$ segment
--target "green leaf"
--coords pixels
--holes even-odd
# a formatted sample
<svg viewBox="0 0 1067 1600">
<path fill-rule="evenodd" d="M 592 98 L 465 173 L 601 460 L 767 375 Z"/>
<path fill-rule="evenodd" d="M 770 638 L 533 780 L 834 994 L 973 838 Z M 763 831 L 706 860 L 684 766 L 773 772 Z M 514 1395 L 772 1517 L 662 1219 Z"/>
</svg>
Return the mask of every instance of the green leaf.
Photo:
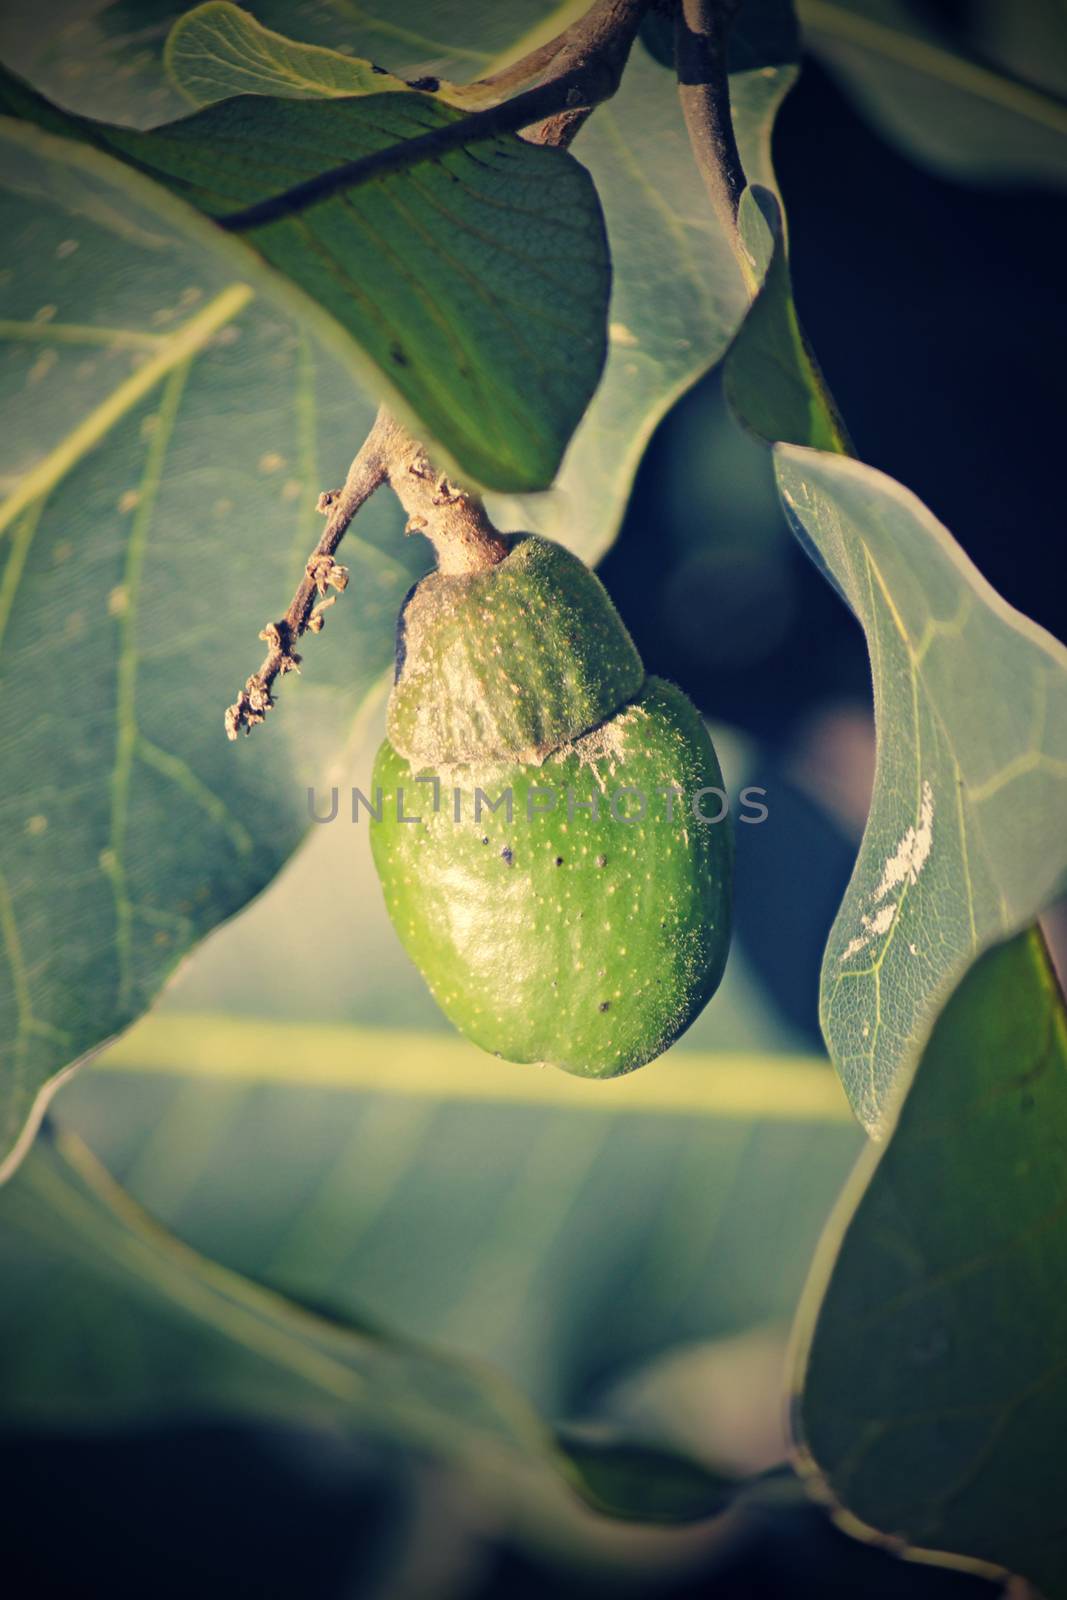
<svg viewBox="0 0 1067 1600">
<path fill-rule="evenodd" d="M 1008 180 L 1049 183 L 1062 188 L 1067 157 L 1067 107 L 1060 98 L 987 61 L 970 57 L 919 17 L 915 8 L 895 0 L 797 0 L 807 46 L 875 125 L 909 156 L 953 176 L 994 182 Z M 1062 14 L 1055 23 L 1063 40 Z"/>
<path fill-rule="evenodd" d="M 801 329 L 793 300 L 780 206 L 775 195 L 761 184 L 752 184 L 743 193 L 737 219 L 741 240 L 751 259 L 760 289 L 724 365 L 725 392 L 736 415 L 748 428 L 767 441 L 783 441 L 831 451 L 847 451 L 847 439 Z"/>
<path fill-rule="evenodd" d="M 668 1523 L 680 1523 L 706 1518 L 725 1508 L 737 1492 L 737 1482 L 670 1453 L 627 1440 L 608 1430 L 571 1427 L 560 1430 L 560 1439 L 569 1456 L 574 1480 L 588 1500 L 609 1514 L 625 1516 L 631 1520 Z"/>
<path fill-rule="evenodd" d="M 500 1063 L 450 1034 L 172 1013 L 148 1016 L 57 1098 L 60 1125 L 79 1133 L 137 1199 L 185 1240 L 235 1270 L 361 1320 L 370 1316 L 413 1337 L 428 1327 L 451 1349 L 495 1363 L 552 1417 L 576 1411 L 590 1389 L 683 1341 L 712 1338 L 792 1316 L 811 1249 L 862 1138 L 827 1062 L 676 1049 L 651 1072 L 604 1085 Z"/>
<path fill-rule="evenodd" d="M 1067 866 L 1067 651 L 1045 631 L 1009 607 L 987 584 L 945 530 L 915 496 L 884 475 L 853 460 L 781 444 L 775 450 L 778 483 L 788 515 L 841 590 L 865 630 L 871 654 L 878 747 L 873 803 L 856 866 L 829 939 L 822 973 L 821 1018 L 830 1051 L 861 1120 L 877 1131 L 891 1109 L 915 1039 L 924 1037 L 947 994 L 982 949 L 1024 926 L 1063 889 Z"/>
<path fill-rule="evenodd" d="M 597 110 L 574 147 L 595 178 L 607 219 L 614 266 L 608 363 L 602 383 L 576 435 L 550 498 L 493 500 L 491 508 L 502 524 L 525 526 L 560 540 L 593 561 L 603 552 L 622 516 L 637 466 L 654 427 L 676 397 L 721 356 L 748 306 L 748 293 L 729 248 L 710 220 L 679 114 L 672 76 L 642 51 L 634 51 L 617 98 Z M 771 122 L 792 80 L 795 34 L 786 5 L 752 5 L 735 39 L 731 100 L 736 129 L 749 170 L 773 183 L 767 150 Z M 185 38 L 192 31 L 206 49 L 201 14 L 219 38 L 212 46 L 213 61 L 227 58 L 227 40 L 241 18 L 242 56 L 256 52 L 262 92 L 307 95 L 312 76 L 325 96 L 345 91 L 355 65 L 337 53 L 328 67 L 320 50 L 294 75 L 278 46 L 273 49 L 274 70 L 267 77 L 257 40 L 264 31 L 236 7 L 212 3 L 177 22 L 168 42 L 167 64 L 174 81 L 187 97 L 204 99 L 237 92 L 244 81 L 239 71 L 209 75 L 186 64 Z M 449 98 L 465 94 L 449 84 Z"/>
<path fill-rule="evenodd" d="M 746 313 L 750 298 L 730 248 L 708 212 L 679 109 L 672 72 L 640 46 L 635 48 L 616 98 L 597 109 L 577 138 L 574 151 L 592 174 L 606 215 L 612 251 L 612 292 L 607 366 L 593 400 L 574 435 L 550 496 L 491 498 L 489 507 L 501 525 L 531 529 L 560 540 L 590 561 L 598 560 L 615 537 L 642 453 L 657 424 L 679 395 L 722 357 Z M 437 0 L 413 0 L 404 9 L 403 25 L 361 12 L 358 21 L 314 0 L 300 6 L 299 32 L 318 46 L 338 46 L 338 55 L 321 77 L 326 90 L 349 70 L 341 51 L 353 51 L 409 78 L 431 73 L 452 78 L 476 76 L 501 68 L 552 35 L 581 8 L 573 5 L 547 14 L 514 0 L 449 15 L 448 40 L 442 39 Z M 177 91 L 168 103 L 161 69 L 154 83 L 144 63 L 143 38 L 134 44 L 129 6 L 119 0 L 59 35 L 46 57 L 24 42 L 17 56 L 26 74 L 64 100 L 119 121 L 157 122 L 176 111 Z M 746 170 L 753 181 L 773 188 L 769 141 L 775 114 L 795 76 L 796 32 L 788 0 L 747 0 L 732 37 L 731 105 Z M 258 0 L 257 20 L 286 33 L 296 26 L 291 8 L 278 0 Z M 290 93 L 284 72 L 271 81 L 275 94 Z M 79 76 L 64 73 L 76 50 Z M 301 57 L 305 94 L 310 58 Z M 80 70 L 91 47 L 92 73 Z M 446 93 L 463 96 L 464 88 L 446 85 Z"/>
<path fill-rule="evenodd" d="M 793 302 L 777 201 L 759 187 L 744 195 L 739 223 L 763 287 L 726 361 L 726 392 L 742 421 L 775 444 L 776 478 L 787 514 L 801 543 L 853 611 L 866 632 L 871 657 L 878 749 L 873 802 L 856 866 L 830 936 L 822 968 L 820 1013 L 824 1035 L 858 1116 L 875 1133 L 885 1125 L 915 1038 L 927 1032 L 945 996 L 984 947 L 1031 922 L 1067 882 L 1067 840 L 1059 823 L 1067 805 L 1067 651 L 1047 633 L 1005 604 L 975 570 L 948 532 L 908 490 L 842 453 L 849 444 L 798 322 Z"/>
<path fill-rule="evenodd" d="M 594 177 L 606 217 L 613 264 L 608 361 L 601 384 L 569 448 L 551 496 L 491 505 L 504 525 L 528 527 L 567 544 L 592 562 L 612 543 L 626 506 L 636 470 L 655 427 L 677 398 L 723 357 L 749 309 L 750 297 L 730 245 L 710 213 L 682 121 L 673 75 L 643 51 L 634 51 L 617 96 L 594 113 L 573 146 Z M 795 77 L 791 56 L 783 55 L 778 6 L 755 6 L 743 43 L 745 67 L 731 73 L 730 90 L 734 124 L 746 169 L 753 180 L 774 187 L 769 148 L 774 117 Z"/>
<path fill-rule="evenodd" d="M 818 1124 L 851 1121 L 840 1087 L 824 1058 L 743 1051 L 672 1049 L 661 1073 L 632 1075 L 602 1084 L 511 1063 L 502 1068 L 495 1057 L 458 1037 L 446 1024 L 439 1031 L 313 1023 L 279 1016 L 255 1017 L 177 1012 L 149 1016 L 98 1060 L 100 1072 L 144 1071 L 247 1082 L 404 1094 L 448 1102 L 513 1104 L 532 1108 L 598 1111 L 610 1115 L 693 1116 L 746 1120 L 767 1119 Z"/>
<path fill-rule="evenodd" d="M 829 1227 L 807 1290 L 799 1324 L 797 1417 L 805 1463 L 817 1489 L 846 1511 L 849 1527 L 1023 1574 L 1051 1600 L 1067 1595 L 1067 1531 L 1063 1511 L 1063 1442 L 1067 1427 L 1067 1303 L 1062 1290 L 1067 1246 L 1067 1017 L 1040 935 L 1033 930 L 986 954 L 959 986 L 933 1028 L 887 1148 L 868 1147 Z"/>
<path fill-rule="evenodd" d="M 147 17 L 145 0 L 50 0 L 48 29 L 27 7 L 0 7 L 0 58 L 58 103 L 94 117 L 146 127 L 175 119 L 187 110 L 187 102 L 162 71 L 165 42 L 174 22 L 200 9 L 183 0 L 153 0 Z M 411 80 L 427 76 L 460 80 L 493 71 L 554 34 L 582 4 L 546 11 L 542 0 L 496 0 L 492 6 L 456 6 L 443 18 L 438 0 L 404 0 L 403 10 L 382 0 L 371 6 L 338 5 L 336 0 L 301 0 L 297 9 L 290 0 L 254 0 L 255 21 L 283 35 L 298 31 L 302 40 L 339 54 L 365 58 Z M 255 54 L 262 63 L 262 40 Z"/>
<path fill-rule="evenodd" d="M 39 1143 L 0 1197 L 0 1257 L 6 1290 L 0 1312 L 4 1380 L 0 1392 L 0 1425 L 8 1429 L 145 1425 L 178 1417 L 251 1418 L 325 1427 L 383 1444 L 394 1444 L 457 1469 L 512 1524 L 536 1525 L 551 1542 L 584 1541 L 591 1548 L 604 1545 L 604 1535 L 566 1486 L 591 1484 L 599 1510 L 652 1520 L 692 1520 L 719 1503 L 723 1485 L 711 1475 L 680 1462 L 646 1487 L 633 1455 L 614 1469 L 583 1445 L 574 1464 L 516 1392 L 490 1369 L 440 1355 L 427 1347 L 374 1335 L 328 1319 L 205 1259 L 163 1232 L 118 1188 L 79 1140 L 67 1135 Z M 71 1334 L 77 1338 L 78 1359 L 71 1360 Z"/>
<path fill-rule="evenodd" d="M 567 442 L 596 385 L 604 362 L 610 269 L 600 208 L 589 176 L 569 155 L 506 136 L 407 158 L 299 204 L 292 213 L 241 224 L 242 237 L 265 261 L 309 294 L 370 359 L 375 387 L 385 390 L 395 409 L 432 435 L 442 462 L 492 488 L 541 489 L 552 481 Z M 333 170 L 443 129 L 463 114 L 427 95 L 408 92 L 316 101 L 243 95 L 156 130 L 140 132 L 64 115 L 11 78 L 0 80 L 0 108 L 118 155 L 212 217 L 232 217 Z"/>
<path fill-rule="evenodd" d="M 296 98 L 322 99 L 429 88 L 439 100 L 470 109 L 498 102 L 503 95 L 496 86 L 454 84 L 435 75 L 417 78 L 411 83 L 368 60 L 318 45 L 301 43 L 266 27 L 229 0 L 209 0 L 180 15 L 167 37 L 162 60 L 170 80 L 188 103 L 199 108 L 236 95 L 251 93 Z M 508 83 L 509 94 L 532 76 Z"/>
<path fill-rule="evenodd" d="M 367 61 L 314 45 L 300 44 L 260 25 L 251 15 L 225 0 L 210 0 L 181 16 L 168 36 L 163 60 L 172 82 L 193 106 L 199 107 L 240 94 L 284 95 L 294 98 L 322 98 L 328 96 L 354 96 L 407 90 L 409 84 Z"/>
<path fill-rule="evenodd" d="M 12 122 L 3 122 L 4 344 L 5 428 L 0 453 L 0 757 L 0 1160 L 14 1148 L 56 1074 L 140 1014 L 190 947 L 260 891 L 306 831 L 305 785 L 321 781 L 360 704 L 390 662 L 394 617 L 419 555 L 399 538 L 399 516 L 384 496 L 371 501 L 345 549 L 359 603 L 337 605 L 315 653 L 314 681 L 286 680 L 285 707 L 266 739 L 226 744 L 221 714 L 264 652 L 256 631 L 286 603 L 321 526 L 312 509 L 323 483 L 338 483 L 372 410 L 322 331 L 331 325 L 244 250 L 151 183 L 103 155 Z"/>
</svg>

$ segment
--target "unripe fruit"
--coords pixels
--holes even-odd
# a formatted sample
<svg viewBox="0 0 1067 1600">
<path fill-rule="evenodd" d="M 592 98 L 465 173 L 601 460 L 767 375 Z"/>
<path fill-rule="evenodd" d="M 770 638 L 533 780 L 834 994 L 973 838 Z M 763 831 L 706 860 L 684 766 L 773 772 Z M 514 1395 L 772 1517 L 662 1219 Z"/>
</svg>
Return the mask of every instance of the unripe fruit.
<svg viewBox="0 0 1067 1600">
<path fill-rule="evenodd" d="M 533 538 L 515 541 L 507 558 L 477 575 L 432 575 L 413 590 L 402 616 L 388 738 L 379 751 L 372 784 L 383 805 L 370 833 L 374 858 L 393 925 L 447 1017 L 480 1047 L 513 1061 L 551 1063 L 582 1076 L 611 1077 L 638 1067 L 664 1051 L 697 1015 L 720 982 L 728 950 L 732 841 L 728 821 L 701 821 L 690 803 L 699 790 L 722 790 L 722 775 L 709 737 L 697 712 L 679 689 L 644 675 L 637 652 L 598 580 L 560 547 Z"/>
<path fill-rule="evenodd" d="M 412 761 L 428 763 L 473 761 L 501 755 L 535 762 L 596 725 L 639 691 L 645 674 L 636 648 L 598 578 L 562 546 L 535 536 L 512 539 L 506 558 L 484 570 L 456 577 L 434 572 L 417 584 L 405 602 L 398 622 L 396 679 L 388 707 L 387 732 L 395 749 Z"/>
</svg>

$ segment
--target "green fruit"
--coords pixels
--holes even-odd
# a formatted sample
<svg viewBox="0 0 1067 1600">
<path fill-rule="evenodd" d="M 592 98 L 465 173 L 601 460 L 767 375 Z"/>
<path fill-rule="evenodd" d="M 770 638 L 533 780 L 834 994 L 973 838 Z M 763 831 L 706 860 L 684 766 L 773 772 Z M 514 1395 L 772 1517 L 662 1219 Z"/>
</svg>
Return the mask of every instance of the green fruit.
<svg viewBox="0 0 1067 1600">
<path fill-rule="evenodd" d="M 372 849 L 392 921 L 444 1012 L 474 1043 L 509 1060 L 548 1062 L 582 1076 L 611 1077 L 638 1067 L 666 1049 L 699 1012 L 720 981 L 728 949 L 732 843 L 728 824 L 697 821 L 690 803 L 697 790 L 723 787 L 715 750 L 695 709 L 680 691 L 653 677 L 639 694 L 580 738 L 567 740 L 538 764 L 492 757 L 432 769 L 439 782 L 437 810 L 424 762 L 410 762 L 387 741 L 378 754 L 373 782 L 382 792 L 381 820 L 372 824 Z M 495 802 L 510 789 L 513 814 L 474 811 L 478 789 Z M 638 813 L 638 799 L 624 791 L 641 791 L 647 807 L 643 820 L 618 820 Z M 704 797 L 709 817 L 719 810 L 717 797 Z M 501 670 L 510 677 L 517 670 L 506 656 Z M 581 807 L 596 797 L 598 817 Z"/>
<path fill-rule="evenodd" d="M 396 750 L 413 762 L 429 764 L 477 761 L 500 756 L 533 763 L 600 723 L 639 691 L 645 676 L 639 655 L 600 581 L 564 547 L 534 536 L 518 536 L 504 559 L 484 570 L 457 576 L 435 572 L 421 581 L 407 598 L 399 619 L 396 678 L 388 710 L 387 734 Z"/>
</svg>

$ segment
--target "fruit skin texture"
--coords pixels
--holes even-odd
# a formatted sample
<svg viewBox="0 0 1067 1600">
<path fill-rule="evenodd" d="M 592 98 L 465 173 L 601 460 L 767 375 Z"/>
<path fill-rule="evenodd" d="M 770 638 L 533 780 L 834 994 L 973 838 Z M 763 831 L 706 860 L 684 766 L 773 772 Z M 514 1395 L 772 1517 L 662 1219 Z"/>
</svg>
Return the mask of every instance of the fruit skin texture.
<svg viewBox="0 0 1067 1600">
<path fill-rule="evenodd" d="M 395 749 L 411 761 L 426 763 L 478 761 L 501 756 L 534 763 L 604 720 L 640 690 L 645 674 L 638 652 L 602 585 L 578 558 L 556 543 L 530 535 L 512 537 L 506 558 L 485 570 L 457 576 L 433 573 L 417 584 L 405 601 L 398 624 L 396 677 L 388 708 L 387 733 Z"/>
<path fill-rule="evenodd" d="M 584 737 L 564 745 L 539 764 L 492 759 L 433 769 L 440 782 L 440 808 L 433 812 L 432 784 L 415 782 L 420 771 L 385 741 L 377 757 L 372 790 L 382 789 L 382 819 L 372 823 L 372 849 L 388 908 L 402 942 L 450 1021 L 482 1048 L 515 1062 L 549 1062 L 577 1075 L 606 1078 L 630 1071 L 663 1052 L 698 1014 L 719 983 L 728 951 L 732 840 L 729 822 L 698 822 L 689 806 L 695 790 L 723 786 L 718 761 L 701 718 L 679 689 L 651 677 L 636 698 Z M 646 819 L 629 823 L 612 818 L 610 798 L 623 788 L 639 789 L 648 798 Z M 503 808 L 474 817 L 476 787 L 495 800 L 509 786 L 514 797 L 511 823 Z M 622 794 L 615 804 L 620 817 L 639 810 L 635 796 Z M 422 816 L 419 823 L 398 821 L 397 789 L 403 789 L 403 814 Z M 599 801 L 599 819 L 577 806 L 595 794 Z M 454 821 L 454 787 L 462 792 L 462 821 Z M 664 788 L 678 789 L 669 822 Z M 717 795 L 702 801 L 709 817 L 720 809 Z M 568 819 L 567 787 L 577 802 Z"/>
</svg>

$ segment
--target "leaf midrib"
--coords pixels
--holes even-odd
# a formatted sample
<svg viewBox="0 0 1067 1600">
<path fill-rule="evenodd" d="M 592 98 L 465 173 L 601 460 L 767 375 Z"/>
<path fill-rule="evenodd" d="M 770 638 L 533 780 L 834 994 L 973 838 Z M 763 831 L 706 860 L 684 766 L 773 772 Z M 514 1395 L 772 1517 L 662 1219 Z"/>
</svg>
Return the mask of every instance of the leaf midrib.
<svg viewBox="0 0 1067 1600">
<path fill-rule="evenodd" d="M 92 1070 L 204 1077 L 241 1081 L 268 1081 L 354 1090 L 377 1090 L 418 1098 L 564 1107 L 573 1113 L 693 1115 L 838 1123 L 853 1120 L 837 1078 L 825 1059 L 811 1056 L 776 1058 L 749 1054 L 678 1050 L 655 1073 L 602 1083 L 521 1067 L 505 1066 L 449 1034 L 198 1014 L 151 1015 L 97 1059 Z M 279 1028 L 286 1042 L 278 1048 Z"/>
<path fill-rule="evenodd" d="M 160 342 L 159 353 L 122 382 L 34 467 L 25 473 L 19 486 L 0 506 L 0 535 L 27 508 L 46 495 L 143 399 L 181 362 L 199 353 L 210 338 L 235 318 L 254 297 L 254 290 L 247 283 L 235 282 L 224 289 L 206 306 Z"/>
</svg>

